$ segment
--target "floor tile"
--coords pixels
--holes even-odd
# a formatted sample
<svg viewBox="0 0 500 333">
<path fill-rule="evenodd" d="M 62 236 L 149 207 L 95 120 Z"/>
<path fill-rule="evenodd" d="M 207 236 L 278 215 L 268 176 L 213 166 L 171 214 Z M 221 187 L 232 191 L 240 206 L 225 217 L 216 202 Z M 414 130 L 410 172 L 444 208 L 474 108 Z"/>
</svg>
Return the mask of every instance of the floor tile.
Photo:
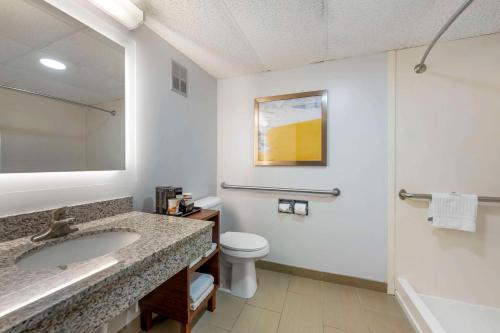
<svg viewBox="0 0 500 333">
<path fill-rule="evenodd" d="M 276 333 L 280 319 L 280 313 L 264 309 L 259 308 L 251 305 L 246 305 L 243 310 L 230 333 Z"/>
<path fill-rule="evenodd" d="M 361 333 L 369 332 L 368 323 L 366 319 L 357 293 L 356 288 L 327 282 L 322 282 L 322 288 L 323 292 L 322 296 L 323 316 L 323 323 L 327 326 L 352 332 Z"/>
<path fill-rule="evenodd" d="M 322 333 L 323 331 L 321 303 L 319 298 L 288 292 L 286 299 L 278 330 L 278 333 Z"/>
<path fill-rule="evenodd" d="M 324 328 L 323 333 L 349 333 L 348 331 L 342 330 L 340 329 L 327 326 L 324 326 Z"/>
<path fill-rule="evenodd" d="M 154 322 L 153 328 L 146 332 L 149 333 L 181 333 L 181 327 L 179 322 L 173 320 L 161 319 L 155 319 Z M 230 331 L 218 327 L 210 324 L 200 319 L 201 320 L 197 320 L 193 323 L 192 332 L 195 333 L 230 333 Z M 147 331 L 140 331 L 136 330 L 132 332 L 135 333 L 139 332 L 143 333 Z M 127 331 L 120 331 L 120 333 L 130 333 Z"/>
<path fill-rule="evenodd" d="M 359 298 L 355 288 L 350 286 L 346 286 L 327 282 L 322 282 L 322 301 L 334 302 L 351 306 L 359 306 L 360 304 Z"/>
<path fill-rule="evenodd" d="M 287 289 L 291 292 L 316 298 L 320 301 L 321 293 L 321 281 L 297 276 L 292 276 L 290 280 L 289 289 Z"/>
<path fill-rule="evenodd" d="M 286 274 L 259 269 L 257 270 L 258 282 L 258 289 L 254 297 L 248 300 L 246 303 L 259 307 L 274 311 L 281 312 L 283 308 L 284 303 L 290 280 L 290 276 Z"/>
<path fill-rule="evenodd" d="M 389 313 L 396 316 L 405 317 L 405 316 L 399 304 L 394 296 L 390 295 L 380 292 L 373 291 L 365 289 L 356 289 L 362 306 L 367 309 L 385 313 Z"/>
<path fill-rule="evenodd" d="M 224 292 L 217 292 L 217 303 L 216 310 L 213 312 L 206 311 L 200 321 L 205 324 L 216 326 L 227 330 L 231 330 L 234 325 L 244 306 L 246 301 L 245 299 L 236 297 L 228 293 Z"/>
<path fill-rule="evenodd" d="M 202 323 L 196 323 L 193 328 L 192 331 L 194 333 L 228 333 L 231 331 L 226 330 L 210 324 L 201 322 Z"/>
<path fill-rule="evenodd" d="M 377 311 L 369 310 L 365 310 L 366 317 L 369 324 L 370 330 L 371 333 L 415 333 L 414 329 L 409 322 L 407 318 L 405 318 L 386 313 L 382 313 Z"/>
<path fill-rule="evenodd" d="M 323 304 L 323 321 L 324 325 L 344 330 L 355 333 L 369 333 L 369 328 L 367 319 L 363 309 L 360 304 L 354 305 L 343 304 L 337 300 L 327 299 Z"/>
</svg>

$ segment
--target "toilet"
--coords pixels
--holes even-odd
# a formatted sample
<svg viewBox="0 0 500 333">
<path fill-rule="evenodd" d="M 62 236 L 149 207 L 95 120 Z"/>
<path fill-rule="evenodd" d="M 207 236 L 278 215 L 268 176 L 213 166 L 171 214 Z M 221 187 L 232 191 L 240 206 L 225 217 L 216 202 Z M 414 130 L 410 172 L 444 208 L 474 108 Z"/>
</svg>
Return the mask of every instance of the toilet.
<svg viewBox="0 0 500 333">
<path fill-rule="evenodd" d="M 222 260 L 221 265 L 221 291 L 227 291 L 236 296 L 243 298 L 249 298 L 253 297 L 257 289 L 257 283 L 255 265 L 255 261 L 263 258 L 268 255 L 270 250 L 268 242 L 264 237 L 250 233 L 226 231 L 224 224 L 222 214 L 222 200 L 217 197 L 208 197 L 195 201 L 195 206 L 206 209 L 219 210 L 221 213 L 221 231 L 220 240 L 221 256 Z"/>
</svg>

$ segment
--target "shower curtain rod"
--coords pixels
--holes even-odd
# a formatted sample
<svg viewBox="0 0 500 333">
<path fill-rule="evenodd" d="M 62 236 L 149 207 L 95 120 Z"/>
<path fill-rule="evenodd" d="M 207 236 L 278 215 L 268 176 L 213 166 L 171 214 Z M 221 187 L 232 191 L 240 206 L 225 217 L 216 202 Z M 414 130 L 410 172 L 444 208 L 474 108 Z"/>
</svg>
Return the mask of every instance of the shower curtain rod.
<svg viewBox="0 0 500 333">
<path fill-rule="evenodd" d="M 474 0 L 466 0 L 445 24 L 439 31 L 429 45 L 424 54 L 419 64 L 414 67 L 414 71 L 418 74 L 425 72 L 427 68 L 425 64 L 426 59 L 432 49 L 436 43 L 452 24 L 462 13 Z"/>
<path fill-rule="evenodd" d="M 37 92 L 35 92 L 23 89 L 12 87 L 4 85 L 0 85 L 0 88 L 33 95 L 52 99 L 72 104 L 76 105 L 90 108 L 94 109 L 111 114 L 112 116 L 116 116 L 116 111 L 112 110 L 109 110 L 94 106 L 62 98 L 57 97 L 50 95 Z"/>
</svg>

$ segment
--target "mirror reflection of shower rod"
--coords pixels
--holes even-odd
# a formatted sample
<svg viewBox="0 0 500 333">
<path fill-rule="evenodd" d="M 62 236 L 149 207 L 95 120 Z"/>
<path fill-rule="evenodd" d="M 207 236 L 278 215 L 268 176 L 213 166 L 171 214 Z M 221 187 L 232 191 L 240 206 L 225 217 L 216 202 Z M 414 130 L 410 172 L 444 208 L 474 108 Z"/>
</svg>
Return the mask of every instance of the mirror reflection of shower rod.
<svg viewBox="0 0 500 333">
<path fill-rule="evenodd" d="M 85 107 L 91 108 L 97 110 L 108 113 L 114 116 L 116 115 L 116 111 L 112 110 L 109 110 L 94 106 L 62 98 L 42 93 L 36 92 L 4 85 L 0 85 L 0 88 L 32 95 L 48 98 L 80 106 Z"/>
</svg>

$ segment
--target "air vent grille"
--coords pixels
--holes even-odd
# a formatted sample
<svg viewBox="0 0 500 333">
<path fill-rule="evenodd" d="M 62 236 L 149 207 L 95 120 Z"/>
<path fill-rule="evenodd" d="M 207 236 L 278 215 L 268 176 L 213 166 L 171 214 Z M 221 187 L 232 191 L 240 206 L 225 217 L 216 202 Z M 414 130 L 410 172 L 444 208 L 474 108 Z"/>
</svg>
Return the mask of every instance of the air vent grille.
<svg viewBox="0 0 500 333">
<path fill-rule="evenodd" d="M 187 97 L 187 69 L 181 65 L 176 62 L 172 60 L 172 71 L 171 90 L 180 94 L 186 97 Z"/>
</svg>

